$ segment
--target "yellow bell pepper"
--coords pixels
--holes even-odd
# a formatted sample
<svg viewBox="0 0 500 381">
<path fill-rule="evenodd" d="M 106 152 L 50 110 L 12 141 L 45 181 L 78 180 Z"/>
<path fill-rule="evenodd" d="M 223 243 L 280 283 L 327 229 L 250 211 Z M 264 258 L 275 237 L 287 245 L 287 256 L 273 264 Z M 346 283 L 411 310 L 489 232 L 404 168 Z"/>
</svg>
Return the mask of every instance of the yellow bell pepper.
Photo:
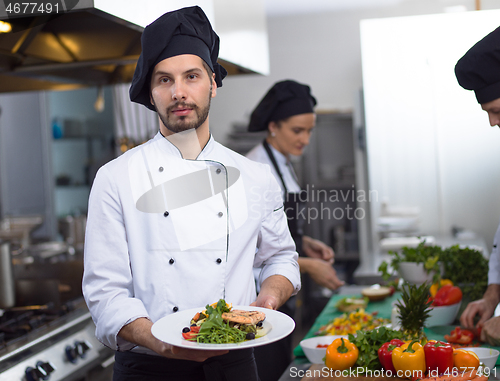
<svg viewBox="0 0 500 381">
<path fill-rule="evenodd" d="M 416 376 L 418 376 L 422 378 L 426 370 L 425 355 L 423 347 L 417 340 L 414 340 L 401 346 L 393 349 L 392 356 L 393 365 L 397 372 L 395 376 L 402 378 L 407 378 L 411 379 Z"/>
<path fill-rule="evenodd" d="M 346 339 L 342 338 L 336 338 L 327 348 L 325 362 L 326 366 L 333 370 L 338 370 L 342 371 L 347 369 L 354 365 L 358 359 L 359 351 L 355 344 Z"/>
<path fill-rule="evenodd" d="M 450 285 L 453 286 L 453 282 L 451 280 L 447 279 L 442 279 L 438 282 L 440 283 L 434 283 L 430 288 L 430 293 L 432 297 L 435 297 L 437 293 L 440 288 L 446 285 Z"/>
<path fill-rule="evenodd" d="M 472 368 L 476 369 L 479 367 L 480 361 L 478 357 L 474 352 L 461 349 L 455 349 L 453 353 L 453 362 L 454 366 L 460 370 L 464 371 L 468 371 L 472 369 Z"/>
</svg>

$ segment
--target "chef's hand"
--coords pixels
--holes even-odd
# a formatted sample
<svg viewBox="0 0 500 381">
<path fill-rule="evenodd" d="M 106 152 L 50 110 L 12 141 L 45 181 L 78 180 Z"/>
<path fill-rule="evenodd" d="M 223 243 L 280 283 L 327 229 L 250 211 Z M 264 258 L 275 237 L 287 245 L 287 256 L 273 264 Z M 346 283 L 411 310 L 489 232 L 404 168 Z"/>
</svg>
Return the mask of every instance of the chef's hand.
<svg viewBox="0 0 500 381">
<path fill-rule="evenodd" d="M 190 349 L 173 346 L 162 342 L 165 346 L 163 353 L 158 353 L 164 356 L 170 358 L 202 362 L 212 357 L 219 356 L 225 354 L 229 352 L 228 350 L 210 350 L 206 351 L 204 350 Z"/>
<path fill-rule="evenodd" d="M 476 301 L 469 303 L 464 311 L 460 317 L 460 322 L 463 327 L 469 329 L 473 329 L 477 328 L 482 327 L 485 322 L 493 315 L 496 305 L 492 305 L 487 299 L 481 299 Z M 481 317 L 477 323 L 478 324 L 474 324 L 474 320 L 477 314 Z"/>
<path fill-rule="evenodd" d="M 259 295 L 256 300 L 252 303 L 249 305 L 254 306 L 265 308 L 276 310 L 278 308 L 278 304 L 276 299 L 274 296 L 268 295 L 262 295 L 262 293 L 259 293 Z"/>
<path fill-rule="evenodd" d="M 308 273 L 312 280 L 319 285 L 323 287 L 333 290 L 337 289 L 346 283 L 338 278 L 336 272 L 331 263 L 317 258 L 313 258 L 299 257 L 298 261 L 301 273 Z"/>
<path fill-rule="evenodd" d="M 170 358 L 188 360 L 202 362 L 211 357 L 222 355 L 229 352 L 226 350 L 206 350 L 189 349 L 178 347 L 162 342 L 152 335 L 151 330 L 153 323 L 148 318 L 139 318 L 126 325 L 119 331 L 118 336 L 130 342 L 150 349 L 162 356 Z"/>
<path fill-rule="evenodd" d="M 334 261 L 334 252 L 332 248 L 324 243 L 318 240 L 312 238 L 308 236 L 302 236 L 302 249 L 305 254 L 309 257 L 314 258 L 318 258 L 330 262 L 332 265 Z"/>
<path fill-rule="evenodd" d="M 470 329 L 479 328 L 491 317 L 492 317 L 497 306 L 500 301 L 500 284 L 490 284 L 487 289 L 482 299 L 469 303 L 460 318 L 461 325 L 466 328 Z M 475 327 L 474 325 L 474 319 L 477 315 L 481 316 Z"/>
<path fill-rule="evenodd" d="M 481 341 L 486 342 L 493 346 L 500 346 L 500 317 L 493 317 L 485 322 L 482 326 L 481 335 Z"/>
<path fill-rule="evenodd" d="M 257 298 L 250 306 L 256 306 L 276 310 L 288 300 L 294 291 L 294 287 L 290 281 L 285 277 L 281 275 L 272 275 L 265 279 L 261 285 L 261 289 Z"/>
</svg>

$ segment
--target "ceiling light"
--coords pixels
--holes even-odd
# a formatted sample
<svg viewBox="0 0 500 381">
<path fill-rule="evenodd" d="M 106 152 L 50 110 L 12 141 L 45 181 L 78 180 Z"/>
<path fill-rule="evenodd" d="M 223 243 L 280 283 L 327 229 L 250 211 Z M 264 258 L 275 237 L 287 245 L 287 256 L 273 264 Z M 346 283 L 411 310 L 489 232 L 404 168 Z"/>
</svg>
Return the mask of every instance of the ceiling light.
<svg viewBox="0 0 500 381">
<path fill-rule="evenodd" d="M 12 31 L 12 25 L 10 23 L 6 22 L 0 20 L 0 33 L 8 33 Z"/>
</svg>

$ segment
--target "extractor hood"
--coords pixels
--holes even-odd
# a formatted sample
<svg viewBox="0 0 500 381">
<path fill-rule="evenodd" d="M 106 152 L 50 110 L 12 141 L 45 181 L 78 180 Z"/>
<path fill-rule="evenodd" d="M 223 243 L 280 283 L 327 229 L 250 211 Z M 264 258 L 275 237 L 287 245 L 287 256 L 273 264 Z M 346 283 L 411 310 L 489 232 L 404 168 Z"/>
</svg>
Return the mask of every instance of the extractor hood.
<svg viewBox="0 0 500 381">
<path fill-rule="evenodd" d="M 36 8 L 23 8 L 22 4 L 35 4 L 18 2 L 22 6 L 15 11 L 8 4 L 14 5 L 14 1 L 4 1 L 0 5 L 0 19 L 9 23 L 13 29 L 9 32 L 0 34 L 0 92 L 47 90 L 63 90 L 81 87 L 106 85 L 131 82 L 137 60 L 141 51 L 140 38 L 144 27 L 165 12 L 184 6 L 195 5 L 185 1 L 163 2 L 144 0 L 140 2 L 133 0 L 56 0 L 51 2 L 37 1 L 37 6 L 50 3 L 59 5 L 59 13 L 46 14 L 21 14 L 31 13 L 31 9 L 37 12 Z M 258 67 L 252 61 L 245 65 L 245 56 L 225 58 L 221 47 L 220 63 L 225 67 L 229 75 L 251 73 L 268 74 L 267 32 L 265 28 L 265 18 L 263 8 L 261 13 L 255 11 L 255 2 L 249 3 L 253 5 L 253 12 L 241 12 L 235 17 L 228 17 L 226 0 L 203 0 L 200 4 L 210 18 L 221 38 L 221 46 L 224 43 L 224 33 L 228 36 L 227 41 L 231 44 L 233 35 L 244 36 L 238 42 L 239 47 L 246 47 L 246 55 L 252 46 L 264 51 Z M 261 26 L 259 33 L 248 33 L 248 25 Z M 124 17 L 128 14 L 141 15 L 142 25 L 132 17 Z M 253 41 L 244 41 L 245 36 L 253 35 Z M 245 19 L 244 23 L 233 22 L 239 17 Z M 215 26 L 214 18 L 220 20 L 219 28 Z M 248 54 L 255 61 L 255 51 Z M 233 30 L 244 25 L 246 30 Z M 234 54 L 235 49 L 229 49 L 225 50 Z M 217 16 L 218 7 L 223 10 Z M 164 8 L 159 11 L 158 3 Z M 229 25 L 225 20 L 233 20 Z"/>
</svg>

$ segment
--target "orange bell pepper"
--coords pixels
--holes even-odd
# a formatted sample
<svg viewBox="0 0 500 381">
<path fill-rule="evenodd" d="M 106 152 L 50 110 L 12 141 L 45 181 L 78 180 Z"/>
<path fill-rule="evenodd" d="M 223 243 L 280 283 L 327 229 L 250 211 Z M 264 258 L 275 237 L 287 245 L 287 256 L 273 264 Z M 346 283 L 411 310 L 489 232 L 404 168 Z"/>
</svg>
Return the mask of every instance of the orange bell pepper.
<svg viewBox="0 0 500 381">
<path fill-rule="evenodd" d="M 336 370 L 342 371 L 347 369 L 354 365 L 358 359 L 359 351 L 355 344 L 346 339 L 342 338 L 336 338 L 327 348 L 325 361 L 325 365 L 331 369 Z"/>
<path fill-rule="evenodd" d="M 455 349 L 453 353 L 453 363 L 455 367 L 462 371 L 469 371 L 473 369 L 477 369 L 479 367 L 480 361 L 478 357 L 474 352 L 461 349 Z"/>
</svg>

